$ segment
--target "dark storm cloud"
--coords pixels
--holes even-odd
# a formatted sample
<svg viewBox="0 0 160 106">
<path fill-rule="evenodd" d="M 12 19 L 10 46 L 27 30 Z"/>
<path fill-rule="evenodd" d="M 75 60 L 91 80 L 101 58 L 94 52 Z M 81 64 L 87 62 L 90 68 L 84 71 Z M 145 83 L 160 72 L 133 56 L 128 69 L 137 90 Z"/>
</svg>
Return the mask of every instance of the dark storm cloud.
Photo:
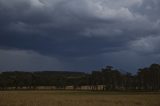
<svg viewBox="0 0 160 106">
<path fill-rule="evenodd" d="M 4 1 L 1 2 L 1 13 L 3 14 L 1 18 L 2 21 L 6 23 L 2 26 L 1 37 L 1 47 L 4 48 L 22 49 L 27 50 L 32 50 L 43 54 L 52 55 L 72 55 L 70 56 L 79 55 L 84 55 L 101 53 L 114 50 L 114 45 L 116 49 L 121 43 L 117 44 L 109 40 L 114 39 L 114 37 L 109 39 L 104 36 L 99 38 L 97 35 L 99 35 L 99 31 L 101 31 L 100 24 L 112 24 L 112 19 L 107 20 L 96 18 L 96 16 L 92 16 L 95 14 L 89 14 L 90 10 L 89 11 L 85 1 L 79 3 L 85 4 L 84 9 L 82 4 L 78 9 L 75 6 L 78 1 L 70 1 L 69 3 L 65 1 L 56 1 L 50 4 L 46 4 L 37 0 L 33 0 L 29 2 L 24 0 L 22 1 L 18 1 L 12 4 L 8 2 Z M 94 37 L 89 37 L 93 33 Z M 100 30 L 95 31 L 98 27 Z M 72 11 L 72 9 L 77 9 L 77 10 Z M 3 5 L 3 3 L 7 4 L 9 5 Z M 46 2 L 50 3 L 51 1 Z M 95 32 L 92 32 L 93 29 Z M 88 10 L 88 12 L 85 11 Z M 101 29 L 104 30 L 106 29 Z"/>
<path fill-rule="evenodd" d="M 39 53 L 43 55 L 61 58 L 64 58 L 64 62 L 70 58 L 74 62 L 69 64 L 77 63 L 74 61 L 80 61 L 82 62 L 87 59 L 91 61 L 93 60 L 89 58 L 95 58 L 95 61 L 100 61 L 98 58 L 102 59 L 102 63 L 106 63 L 106 60 L 101 58 L 107 55 L 108 57 L 114 57 L 114 53 L 120 54 L 124 51 L 136 53 L 134 56 L 136 59 L 138 54 L 149 55 L 157 55 L 160 53 L 160 49 L 158 49 L 160 38 L 160 17 L 159 13 L 160 9 L 160 0 L 111 0 L 48 0 L 11 0 L 13 1 L 5 0 L 0 0 L 0 48 L 3 50 L 20 50 L 31 51 Z M 116 62 L 111 58 L 107 61 L 113 61 L 113 65 Z M 97 59 L 94 57 L 97 56 Z"/>
</svg>

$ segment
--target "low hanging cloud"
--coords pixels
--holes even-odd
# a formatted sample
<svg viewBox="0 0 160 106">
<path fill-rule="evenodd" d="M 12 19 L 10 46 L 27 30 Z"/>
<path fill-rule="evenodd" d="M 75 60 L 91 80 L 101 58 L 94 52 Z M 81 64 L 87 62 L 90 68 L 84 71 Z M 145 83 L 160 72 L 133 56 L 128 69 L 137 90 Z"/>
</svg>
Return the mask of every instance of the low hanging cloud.
<svg viewBox="0 0 160 106">
<path fill-rule="evenodd" d="M 94 58 L 94 56 L 101 56 L 105 54 L 120 53 L 118 52 L 127 51 L 139 54 L 150 55 L 159 54 L 160 50 L 157 49 L 159 44 L 160 26 L 160 17 L 159 13 L 160 9 L 160 1 L 158 0 L 103 0 L 15 0 L 11 1 L 7 0 L 0 0 L 0 45 L 1 50 L 13 50 L 32 51 L 41 55 L 49 56 L 58 58 L 66 60 L 70 58 L 76 58 L 87 57 Z"/>
<path fill-rule="evenodd" d="M 51 70 L 55 69 L 53 70 L 64 70 L 63 63 L 63 62 L 58 60 L 57 58 L 53 57 L 44 56 L 36 53 L 36 52 L 31 51 L 17 50 L 0 50 L 0 71 L 11 71 L 15 70 L 14 71 L 18 70 L 29 71 L 36 71 L 34 70 L 38 71 Z"/>
</svg>

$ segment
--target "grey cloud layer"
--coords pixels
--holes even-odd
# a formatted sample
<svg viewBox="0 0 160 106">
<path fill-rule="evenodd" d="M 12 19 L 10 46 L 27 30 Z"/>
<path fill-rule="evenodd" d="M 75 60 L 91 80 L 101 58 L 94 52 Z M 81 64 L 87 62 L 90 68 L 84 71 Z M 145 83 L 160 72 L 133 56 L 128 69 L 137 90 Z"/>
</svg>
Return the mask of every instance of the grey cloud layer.
<svg viewBox="0 0 160 106">
<path fill-rule="evenodd" d="M 31 50 L 42 54 L 54 56 L 80 56 L 97 55 L 112 52 L 127 51 L 131 51 L 139 53 L 159 53 L 160 51 L 157 47 L 159 39 L 160 33 L 160 17 L 159 13 L 160 9 L 160 0 L 94 0 L 11 0 L 0 0 L 0 26 L 1 24 L 0 33 L 0 48 L 5 49 L 10 49 Z"/>
<path fill-rule="evenodd" d="M 1 47 L 24 49 L 30 49 L 38 52 L 42 52 L 44 51 L 49 54 L 54 54 L 54 51 L 71 53 L 69 52 L 80 52 L 84 51 L 84 56 L 87 50 L 91 51 L 97 49 L 98 53 L 111 51 L 117 49 L 126 49 L 129 47 L 125 46 L 131 42 L 137 42 L 133 40 L 140 39 L 147 36 L 159 36 L 159 28 L 160 20 L 158 14 L 160 1 L 156 0 L 133 0 L 135 1 L 127 0 L 121 0 L 117 1 L 115 0 L 77 0 L 16 0 L 12 1 L 4 0 L 0 0 L 0 11 L 1 19 L 0 17 L 1 29 L 1 43 Z M 138 47 L 138 44 L 133 45 Z"/>
</svg>

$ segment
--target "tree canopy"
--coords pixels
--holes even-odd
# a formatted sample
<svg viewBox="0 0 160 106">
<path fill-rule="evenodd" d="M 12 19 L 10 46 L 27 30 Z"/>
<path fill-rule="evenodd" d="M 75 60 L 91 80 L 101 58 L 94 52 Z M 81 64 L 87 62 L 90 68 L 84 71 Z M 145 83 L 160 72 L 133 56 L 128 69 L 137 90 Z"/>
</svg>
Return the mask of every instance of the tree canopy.
<svg viewBox="0 0 160 106">
<path fill-rule="evenodd" d="M 112 91 L 117 90 L 121 91 L 136 90 L 157 91 L 160 91 L 160 65 L 158 64 L 153 64 L 148 67 L 138 69 L 137 74 L 133 75 L 129 72 L 123 73 L 119 70 L 114 68 L 111 66 L 105 66 L 107 67 L 100 69 L 102 70 L 92 71 L 91 73 L 79 72 L 59 71 L 51 71 L 31 72 L 16 71 L 10 72 L 4 72 L 0 73 L 0 88 L 1 90 L 16 89 L 36 89 L 41 86 L 46 87 L 51 87 L 55 89 L 67 89 L 66 86 L 71 86 L 73 90 L 79 89 L 83 90 L 83 86 L 87 86 L 88 90 L 102 90 L 107 91 L 105 90 Z M 101 86 L 101 89 L 98 88 Z"/>
</svg>

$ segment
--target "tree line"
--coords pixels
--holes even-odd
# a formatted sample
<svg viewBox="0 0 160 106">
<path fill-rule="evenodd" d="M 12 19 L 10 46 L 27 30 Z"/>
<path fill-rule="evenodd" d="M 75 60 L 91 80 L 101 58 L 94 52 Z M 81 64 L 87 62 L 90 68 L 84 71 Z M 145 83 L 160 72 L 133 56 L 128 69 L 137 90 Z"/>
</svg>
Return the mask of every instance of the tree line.
<svg viewBox="0 0 160 106">
<path fill-rule="evenodd" d="M 139 69 L 135 75 L 132 74 L 128 72 L 124 73 L 119 70 L 115 69 L 111 66 L 107 66 L 98 71 L 92 71 L 91 73 L 79 72 L 58 71 L 52 71 L 32 72 L 24 72 L 20 71 L 8 72 L 4 72 L 0 73 L 0 90 L 19 89 L 38 89 L 38 87 L 54 87 L 54 89 L 67 89 L 67 85 L 68 86 L 72 87 L 73 91 L 78 89 L 82 91 L 84 86 L 88 88 L 84 90 L 93 90 L 114 91 L 127 91 L 131 90 L 142 91 L 159 91 L 160 89 L 160 65 L 158 64 L 153 64 L 148 67 L 143 68 Z"/>
</svg>

